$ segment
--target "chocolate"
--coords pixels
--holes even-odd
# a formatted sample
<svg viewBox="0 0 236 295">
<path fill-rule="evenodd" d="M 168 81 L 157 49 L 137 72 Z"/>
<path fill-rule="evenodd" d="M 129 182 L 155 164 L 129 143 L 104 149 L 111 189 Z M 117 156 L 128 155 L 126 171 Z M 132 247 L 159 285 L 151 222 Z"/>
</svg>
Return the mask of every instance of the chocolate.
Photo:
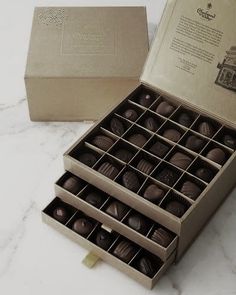
<svg viewBox="0 0 236 295">
<path fill-rule="evenodd" d="M 180 124 L 186 127 L 188 127 L 192 124 L 193 120 L 191 116 L 187 113 L 183 112 L 185 113 L 182 113 L 178 116 L 177 121 Z"/>
<path fill-rule="evenodd" d="M 115 248 L 113 251 L 113 254 L 117 257 L 123 261 L 127 263 L 132 259 L 136 252 L 136 248 L 129 242 L 125 240 L 122 240 Z"/>
<path fill-rule="evenodd" d="M 232 149 L 235 149 L 236 147 L 236 138 L 230 135 L 225 135 L 223 138 L 223 143 L 227 146 Z"/>
<path fill-rule="evenodd" d="M 170 202 L 166 204 L 165 209 L 165 210 L 178 217 L 182 217 L 186 210 L 186 206 L 183 204 L 177 201 L 170 201 Z"/>
<path fill-rule="evenodd" d="M 125 149 L 119 149 L 115 152 L 114 156 L 115 154 L 115 158 L 116 157 L 122 161 L 127 163 L 131 160 L 134 155 L 133 153 Z"/>
<path fill-rule="evenodd" d="M 161 182 L 162 182 L 171 187 L 172 186 L 174 185 L 178 178 L 178 175 L 172 170 L 168 168 L 165 168 L 157 174 L 156 179 L 160 181 Z"/>
<path fill-rule="evenodd" d="M 207 153 L 206 158 L 207 158 L 221 165 L 226 161 L 226 155 L 224 151 L 222 149 L 218 148 L 214 148 L 212 149 Z"/>
<path fill-rule="evenodd" d="M 144 234 L 146 234 L 150 227 L 150 225 L 148 221 L 147 221 L 145 217 L 138 213 L 134 213 L 130 215 L 127 220 L 127 224 L 133 229 L 138 232 Z"/>
<path fill-rule="evenodd" d="M 130 109 L 126 110 L 123 114 L 123 117 L 131 121 L 136 121 L 138 117 L 138 115 L 136 111 L 132 109 Z"/>
<path fill-rule="evenodd" d="M 91 192 L 85 197 L 85 201 L 94 206 L 98 208 L 100 208 L 104 201 L 104 197 L 98 192 L 94 191 L 96 192 Z"/>
<path fill-rule="evenodd" d="M 110 126 L 111 131 L 115 134 L 119 136 L 123 136 L 121 135 L 125 132 L 125 128 L 122 122 L 118 119 L 114 117 L 114 118 L 111 119 Z"/>
<path fill-rule="evenodd" d="M 194 152 L 198 152 L 203 148 L 204 144 L 204 140 L 194 135 L 190 135 L 187 139 L 185 145 L 185 146 L 191 150 L 196 151 Z"/>
<path fill-rule="evenodd" d="M 72 229 L 77 233 L 83 236 L 87 236 L 92 230 L 93 229 L 93 225 L 88 219 L 84 218 L 77 218 L 79 219 L 75 220 L 72 226 Z"/>
<path fill-rule="evenodd" d="M 52 216 L 53 214 L 53 218 L 54 218 L 58 221 L 62 223 L 65 223 L 68 219 L 69 216 L 67 210 L 64 208 L 60 206 L 56 207 L 53 211 Z"/>
<path fill-rule="evenodd" d="M 162 102 L 158 105 L 156 109 L 156 113 L 157 113 L 163 116 L 169 116 L 175 109 L 176 108 L 169 103 L 165 101 L 164 101 Z"/>
<path fill-rule="evenodd" d="M 151 236 L 151 240 L 152 240 L 160 245 L 164 247 L 167 247 L 172 241 L 174 237 L 173 234 L 172 234 L 166 230 L 160 227 L 156 229 L 155 229 L 152 235 Z"/>
<path fill-rule="evenodd" d="M 105 211 L 110 215 L 119 220 L 120 220 L 125 216 L 128 211 L 129 210 L 127 206 L 122 203 L 118 201 L 112 201 L 109 205 Z"/>
<path fill-rule="evenodd" d="M 203 122 L 199 124 L 198 128 L 198 132 L 205 136 L 210 137 L 212 137 L 214 135 L 215 131 L 212 125 L 208 122 Z"/>
<path fill-rule="evenodd" d="M 142 93 L 139 98 L 138 101 L 139 104 L 147 108 L 151 105 L 154 100 L 151 96 L 152 95 L 148 94 Z"/>
<path fill-rule="evenodd" d="M 78 160 L 84 164 L 90 167 L 91 167 L 96 163 L 97 159 L 95 155 L 91 153 L 85 152 L 87 153 L 83 153 L 79 155 L 78 156 Z"/>
<path fill-rule="evenodd" d="M 135 173 L 131 171 L 128 171 L 124 173 L 122 177 L 122 184 L 128 189 L 135 192 L 138 191 L 139 187 L 140 187 L 140 183 L 138 178 Z"/>
<path fill-rule="evenodd" d="M 180 139 L 182 135 L 180 132 L 174 129 L 168 129 L 164 131 L 163 136 L 164 137 L 174 142 L 178 142 Z"/>
<path fill-rule="evenodd" d="M 209 182 L 213 179 L 214 175 L 214 174 L 211 169 L 204 167 L 200 167 L 202 168 L 197 169 L 195 173 L 196 176 L 203 180 L 207 182 Z"/>
<path fill-rule="evenodd" d="M 141 257 L 137 262 L 137 269 L 144 274 L 149 277 L 153 277 L 155 273 L 155 270 L 153 265 L 150 259 L 145 256 Z"/>
<path fill-rule="evenodd" d="M 102 229 L 96 234 L 96 236 L 95 241 L 98 246 L 105 250 L 106 250 L 111 246 L 113 239 L 111 234 L 106 231 Z"/>
<path fill-rule="evenodd" d="M 64 181 L 64 183 L 62 185 L 63 188 L 76 195 L 82 188 L 83 186 L 82 181 L 77 177 L 73 175 L 69 177 Z"/>
<path fill-rule="evenodd" d="M 186 196 L 193 200 L 196 200 L 199 195 L 200 195 L 202 190 L 201 189 L 199 186 L 194 183 L 190 181 L 185 181 L 182 186 L 180 190 L 180 192 L 184 194 Z"/>
<path fill-rule="evenodd" d="M 151 184 L 146 188 L 144 192 L 143 197 L 153 203 L 158 204 L 164 196 L 165 194 L 165 192 L 156 185 L 155 184 Z"/>
<path fill-rule="evenodd" d="M 137 169 L 141 171 L 146 174 L 150 174 L 154 167 L 154 165 L 153 165 L 148 161 L 144 159 L 142 159 L 138 162 L 137 167 Z"/>
<path fill-rule="evenodd" d="M 104 162 L 98 169 L 98 173 L 99 172 L 105 176 L 111 179 L 114 179 L 119 172 L 119 170 L 112 164 L 108 162 Z"/>
<path fill-rule="evenodd" d="M 189 156 L 185 154 L 180 152 L 176 152 L 170 159 L 169 162 L 176 166 L 181 167 L 179 168 L 185 169 L 189 166 L 192 161 L 192 160 Z"/>
<path fill-rule="evenodd" d="M 143 126 L 147 129 L 151 131 L 156 132 L 156 131 L 159 127 L 159 125 L 157 121 L 158 120 L 156 120 L 152 117 L 147 117 L 144 121 Z"/>
<path fill-rule="evenodd" d="M 154 144 L 153 144 L 149 150 L 150 152 L 159 157 L 162 158 L 166 155 L 169 150 L 169 146 L 166 145 L 159 141 L 158 141 Z"/>
<path fill-rule="evenodd" d="M 140 134 L 134 134 L 130 136 L 129 135 L 128 141 L 135 145 L 139 146 L 137 147 L 141 147 L 147 142 L 147 138 L 144 135 Z"/>
<path fill-rule="evenodd" d="M 106 151 L 114 144 L 114 140 L 109 137 L 108 137 L 104 135 L 98 135 L 93 139 L 92 139 L 91 143 L 101 149 L 105 151 Z"/>
</svg>

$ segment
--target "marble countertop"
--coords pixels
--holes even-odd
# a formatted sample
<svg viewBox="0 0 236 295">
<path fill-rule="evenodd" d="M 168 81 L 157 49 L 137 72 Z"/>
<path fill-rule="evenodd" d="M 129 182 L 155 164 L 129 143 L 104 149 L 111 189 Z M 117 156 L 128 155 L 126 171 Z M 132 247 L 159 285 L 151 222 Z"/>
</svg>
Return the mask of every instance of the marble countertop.
<svg viewBox="0 0 236 295">
<path fill-rule="evenodd" d="M 1 182 L 0 191 L 1 210 L 0 219 L 0 294 L 8 295 L 19 294 L 29 295 L 54 294 L 60 295 L 69 294 L 127 294 L 131 293 L 140 294 L 197 295 L 201 294 L 218 295 L 232 295 L 236 293 L 236 190 L 233 191 L 211 220 L 179 263 L 171 268 L 152 291 L 147 290 L 112 267 L 104 263 L 99 263 L 91 270 L 87 269 L 81 262 L 87 251 L 80 247 L 41 222 L 41 211 L 54 196 L 53 183 L 63 172 L 62 153 L 93 124 L 82 123 L 36 123 L 29 120 L 23 79 L 33 8 L 40 5 L 147 5 L 150 40 L 160 18 L 165 0 L 135 1 L 120 0 L 114 1 L 103 0 L 97 1 L 40 1 L 32 0 L 26 1 L 5 1 L 0 12 L 0 33 L 1 37 L 0 56 L 0 79 L 1 83 L 0 102 L 0 175 Z"/>
</svg>

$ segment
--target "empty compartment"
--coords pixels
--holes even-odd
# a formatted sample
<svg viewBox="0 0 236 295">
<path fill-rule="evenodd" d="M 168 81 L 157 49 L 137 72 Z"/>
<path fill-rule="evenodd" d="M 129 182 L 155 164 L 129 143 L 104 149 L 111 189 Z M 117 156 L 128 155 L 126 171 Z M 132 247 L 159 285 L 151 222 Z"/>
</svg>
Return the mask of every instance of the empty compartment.
<svg viewBox="0 0 236 295">
<path fill-rule="evenodd" d="M 140 151 L 133 159 L 130 163 L 130 165 L 134 167 L 143 173 L 149 175 L 157 166 L 160 162 L 160 160 L 150 154 L 143 151 Z"/>
<path fill-rule="evenodd" d="M 188 128 L 191 127 L 191 126 L 199 115 L 191 110 L 182 106 L 180 106 L 176 112 L 170 117 L 171 120 L 176 122 L 181 125 Z"/>
<path fill-rule="evenodd" d="M 147 111 L 137 120 L 136 124 L 138 124 L 149 131 L 154 132 L 155 132 L 162 126 L 165 121 L 162 117 L 157 115 L 156 113 L 148 111 Z"/>
<path fill-rule="evenodd" d="M 202 135 L 207 137 L 212 138 L 221 127 L 221 124 L 215 120 L 214 120 L 211 118 L 204 116 L 200 115 L 198 118 L 191 128 Z"/>
<path fill-rule="evenodd" d="M 116 143 L 111 149 L 109 152 L 109 154 L 123 162 L 126 163 L 130 162 L 133 157 L 137 154 L 138 150 L 138 148 L 137 148 L 131 144 L 121 139 L 120 140 L 116 142 Z"/>
</svg>

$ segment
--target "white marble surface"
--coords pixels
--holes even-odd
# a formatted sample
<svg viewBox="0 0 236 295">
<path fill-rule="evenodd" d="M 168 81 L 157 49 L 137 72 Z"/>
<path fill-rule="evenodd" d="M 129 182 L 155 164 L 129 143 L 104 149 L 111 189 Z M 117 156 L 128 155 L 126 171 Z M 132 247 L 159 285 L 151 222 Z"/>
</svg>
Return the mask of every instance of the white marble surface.
<svg viewBox="0 0 236 295">
<path fill-rule="evenodd" d="M 153 291 L 149 291 L 105 263 L 99 263 L 93 270 L 89 270 L 80 263 L 87 252 L 41 222 L 41 209 L 53 198 L 53 183 L 63 171 L 62 154 L 73 142 L 89 128 L 92 124 L 78 123 L 33 123 L 29 121 L 23 78 L 33 7 L 43 5 L 134 5 L 147 4 L 150 34 L 150 38 L 160 17 L 164 2 L 159 0 L 145 1 L 101 1 L 38 1 L 30 0 L 24 1 L 10 0 L 1 3 L 0 18 L 0 66 L 0 180 L 0 294 L 8 295 L 19 294 L 29 295 L 54 294 L 60 295 L 69 294 L 127 294 L 131 292 L 137 294 L 158 294 L 197 295 L 201 294 L 222 295 L 231 295 L 236 294 L 236 190 L 230 195 L 183 258 L 178 265 L 172 267 L 169 271 L 160 281 Z"/>
</svg>

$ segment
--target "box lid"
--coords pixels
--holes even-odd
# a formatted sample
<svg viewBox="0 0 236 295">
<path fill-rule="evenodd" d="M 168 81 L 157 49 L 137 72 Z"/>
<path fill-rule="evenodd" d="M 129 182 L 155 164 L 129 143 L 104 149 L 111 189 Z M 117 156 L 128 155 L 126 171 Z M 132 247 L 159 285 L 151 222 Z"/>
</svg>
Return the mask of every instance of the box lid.
<svg viewBox="0 0 236 295">
<path fill-rule="evenodd" d="M 135 78 L 139 77 L 148 51 L 148 41 L 146 11 L 144 7 L 35 7 L 26 71 L 26 77 L 81 77 L 85 78 L 102 77 L 126 77 Z"/>
<path fill-rule="evenodd" d="M 236 36 L 235 32 L 236 22 L 236 0 L 215 0 L 211 1 L 199 0 L 192 1 L 186 0 L 169 0 L 167 3 L 155 40 L 154 40 L 141 77 L 142 82 L 158 90 L 171 96 L 179 98 L 209 112 L 214 116 L 222 118 L 232 125 L 236 125 Z"/>
</svg>

